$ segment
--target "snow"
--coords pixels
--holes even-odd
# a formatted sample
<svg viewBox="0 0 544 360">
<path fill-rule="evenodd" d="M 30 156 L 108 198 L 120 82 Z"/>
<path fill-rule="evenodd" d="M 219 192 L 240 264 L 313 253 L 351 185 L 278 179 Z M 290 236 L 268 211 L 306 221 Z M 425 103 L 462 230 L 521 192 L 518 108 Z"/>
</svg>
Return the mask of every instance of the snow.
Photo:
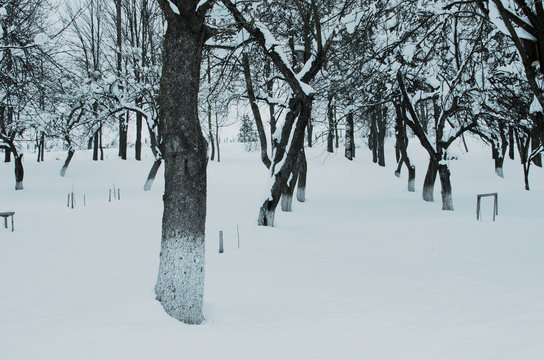
<svg viewBox="0 0 544 360">
<path fill-rule="evenodd" d="M 529 113 L 534 114 L 540 112 L 544 112 L 544 111 L 541 105 L 536 96 L 534 96 L 532 103 L 531 102 Z"/>
<path fill-rule="evenodd" d="M 42 33 L 38 33 L 34 38 L 34 44 L 38 46 L 42 46 L 46 44 L 49 40 L 49 38 L 46 34 Z"/>
<path fill-rule="evenodd" d="M 370 151 L 361 147 L 352 163 L 343 158 L 342 151 L 329 156 L 320 145 L 307 151 L 309 167 L 306 204 L 293 203 L 293 213 L 276 212 L 276 228 L 256 227 L 256 218 L 267 170 L 259 160 L 259 152 L 245 153 L 241 144 L 222 144 L 222 163 L 209 162 L 205 310 L 206 322 L 201 326 L 186 326 L 168 317 L 153 296 L 160 250 L 163 181 L 162 168 L 150 193 L 141 190 L 154 157 L 147 151 L 142 162 L 117 160 L 116 149 L 107 150 L 105 162 L 91 162 L 89 152 L 76 152 L 65 179 L 58 176 L 65 153 L 47 153 L 45 163 L 36 163 L 32 152 L 25 155 L 25 191 L 14 191 L 13 164 L 0 163 L 0 211 L 15 210 L 15 232 L 0 227 L 0 359 L 20 360 L 43 359 L 250 359 L 345 359 L 538 360 L 544 358 L 544 269 L 541 224 L 544 195 L 544 170 L 531 169 L 531 192 L 523 191 L 523 177 L 519 161 L 504 160 L 504 180 L 496 176 L 488 149 L 470 140 L 470 152 L 450 164 L 455 212 L 442 212 L 440 203 L 422 202 L 420 190 L 429 157 L 413 139 L 408 151 L 417 167 L 416 193 L 406 192 L 406 172 L 396 179 L 392 142 L 387 144 L 388 167 L 382 168 L 372 165 Z M 496 222 L 491 221 L 492 200 L 482 202 L 483 222 L 475 221 L 476 193 L 499 192 L 499 215 Z M 121 189 L 121 200 L 108 202 L 107 191 L 114 184 Z M 76 210 L 66 208 L 66 195 L 75 186 Z M 226 253 L 218 254 L 218 230 L 224 230 Z M 237 244 L 236 225 L 240 225 L 240 250 Z M 437 180 L 435 199 L 441 194 Z M 82 194 L 86 193 L 86 207 L 82 206 Z"/>
<path fill-rule="evenodd" d="M 168 0 L 169 4 L 171 9 L 175 14 L 180 15 L 180 11 L 178 7 L 170 0 Z"/>
</svg>

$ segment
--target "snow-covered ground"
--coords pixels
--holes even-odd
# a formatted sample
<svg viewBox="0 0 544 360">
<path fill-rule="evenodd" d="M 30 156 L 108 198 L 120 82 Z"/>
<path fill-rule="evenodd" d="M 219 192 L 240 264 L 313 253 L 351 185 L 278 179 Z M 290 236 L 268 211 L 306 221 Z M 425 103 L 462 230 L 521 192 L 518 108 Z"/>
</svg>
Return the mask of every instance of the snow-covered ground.
<svg viewBox="0 0 544 360">
<path fill-rule="evenodd" d="M 455 212 L 441 211 L 439 182 L 435 190 L 435 204 L 421 200 L 421 186 L 428 158 L 414 144 L 410 150 L 417 167 L 417 193 L 406 192 L 406 168 L 400 179 L 395 177 L 391 150 L 385 170 L 371 163 L 369 150 L 358 147 L 356 160 L 350 163 L 339 154 L 330 156 L 322 148 L 310 149 L 307 203 L 294 203 L 294 213 L 276 213 L 277 228 L 256 227 L 257 211 L 266 189 L 267 173 L 256 153 L 245 153 L 241 144 L 225 144 L 222 148 L 222 163 L 209 165 L 205 325 L 186 326 L 168 317 L 153 296 L 160 244 L 163 180 L 160 171 L 151 193 L 141 190 L 152 160 L 149 154 L 142 162 L 118 160 L 111 149 L 105 162 L 92 162 L 88 153 L 78 151 L 64 179 L 58 176 L 65 154 L 47 153 L 45 163 L 36 163 L 30 153 L 25 160 L 25 191 L 14 191 L 13 165 L 0 163 L 0 211 L 15 210 L 15 233 L 0 227 L 0 360 L 70 359 L 238 359 L 367 359 L 544 360 L 544 233 L 543 228 L 544 170 L 532 167 L 530 192 L 524 191 L 521 164 L 506 159 L 504 180 L 495 175 L 489 152 L 476 142 L 470 142 L 470 152 L 451 162 Z M 475 220 L 476 193 L 499 192 L 499 216 L 492 222 L 492 199 L 484 200 L 481 223 Z M 108 202 L 108 190 L 114 185 L 121 189 L 121 201 Z M 225 254 L 217 253 L 219 229 L 225 233 Z M 76 209 L 66 208 L 67 194 L 75 189 Z M 240 231 L 240 246 L 238 250 L 237 225 Z"/>
</svg>

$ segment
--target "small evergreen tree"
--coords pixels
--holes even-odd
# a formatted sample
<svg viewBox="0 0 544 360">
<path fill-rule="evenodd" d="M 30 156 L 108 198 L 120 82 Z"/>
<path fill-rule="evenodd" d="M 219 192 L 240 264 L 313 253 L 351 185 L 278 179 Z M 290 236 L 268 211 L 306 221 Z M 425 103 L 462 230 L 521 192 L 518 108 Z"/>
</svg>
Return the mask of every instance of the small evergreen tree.
<svg viewBox="0 0 544 360">
<path fill-rule="evenodd" d="M 238 136 L 238 141 L 245 144 L 245 151 L 251 151 L 255 150 L 257 145 L 258 135 L 256 130 L 255 125 L 247 114 L 244 114 L 241 121 L 241 124 Z"/>
</svg>

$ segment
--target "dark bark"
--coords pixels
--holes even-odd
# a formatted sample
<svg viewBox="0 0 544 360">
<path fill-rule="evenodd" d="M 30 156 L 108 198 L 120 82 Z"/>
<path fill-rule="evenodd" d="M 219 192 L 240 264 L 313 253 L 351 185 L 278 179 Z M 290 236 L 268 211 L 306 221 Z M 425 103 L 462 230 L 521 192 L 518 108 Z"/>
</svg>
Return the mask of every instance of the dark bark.
<svg viewBox="0 0 544 360">
<path fill-rule="evenodd" d="M 127 151 L 128 135 L 127 131 L 128 131 L 127 127 L 128 123 L 128 112 L 125 114 L 123 114 L 119 116 L 119 151 L 118 155 L 121 159 L 126 160 L 127 158 Z"/>
<path fill-rule="evenodd" d="M 16 184 L 15 189 L 18 190 L 22 190 L 24 189 L 23 184 L 24 175 L 24 171 L 22 162 L 23 154 L 18 154 L 14 152 L 15 168 L 15 176 Z"/>
<path fill-rule="evenodd" d="M 274 226 L 275 211 L 295 165 L 300 151 L 304 145 L 304 137 L 307 124 L 311 111 L 311 107 L 298 99 L 291 99 L 288 113 L 282 129 L 280 141 L 277 143 L 275 156 L 272 168 L 272 173 L 274 177 L 274 182 L 270 191 L 270 195 L 263 203 L 259 211 L 258 221 L 258 225 L 263 226 Z M 296 123 L 290 146 L 287 150 L 289 137 L 296 119 Z M 274 167 L 285 158 L 280 169 Z"/>
<path fill-rule="evenodd" d="M 160 159 L 156 159 L 153 164 L 150 170 L 144 186 L 144 191 L 150 191 L 151 189 L 157 173 L 159 169 L 162 162 L 162 160 Z"/>
<path fill-rule="evenodd" d="M 354 127 L 353 114 L 351 112 L 347 114 L 346 119 L 345 142 L 345 156 L 348 160 L 352 160 L 355 156 L 354 132 Z"/>
<path fill-rule="evenodd" d="M 140 112 L 136 112 L 136 131 L 135 152 L 135 158 L 137 161 L 141 161 L 142 141 L 142 132 L 143 120 L 143 116 Z M 141 103 L 141 101 L 140 100 L 138 105 L 139 107 Z"/>
<path fill-rule="evenodd" d="M 373 163 L 377 163 L 378 161 L 378 136 L 377 119 L 377 115 L 375 109 L 372 109 L 370 119 L 371 123 L 370 124 L 369 147 L 372 152 L 372 159 Z"/>
<path fill-rule="evenodd" d="M 509 158 L 512 160 L 514 160 L 515 156 L 515 146 L 514 131 L 512 126 L 509 126 L 508 134 L 509 136 Z"/>
<path fill-rule="evenodd" d="M 334 98 L 333 97 L 333 96 L 329 94 L 328 101 L 327 109 L 328 127 L 327 146 L 327 150 L 330 154 L 334 152 L 333 146 L 335 125 L 334 123 L 333 112 L 333 107 L 332 103 Z"/>
<path fill-rule="evenodd" d="M 305 152 L 303 148 L 299 153 L 298 166 L 298 174 L 299 172 L 297 187 L 297 200 L 300 202 L 305 202 L 306 198 L 306 194 L 307 172 L 307 162 Z"/>
<path fill-rule="evenodd" d="M 198 114 L 198 99 L 200 71 L 203 45 L 207 38 L 207 30 L 204 24 L 205 12 L 210 6 L 204 5 L 195 11 L 198 1 L 160 0 L 159 2 L 168 23 L 163 46 L 163 63 L 160 87 L 159 105 L 162 136 L 161 152 L 165 163 L 165 189 L 163 199 L 164 205 L 159 273 L 155 290 L 157 298 L 167 313 L 180 321 L 190 324 L 199 324 L 203 321 L 204 261 L 205 223 L 206 219 L 207 143 L 202 134 Z M 182 15 L 174 13 L 172 4 L 177 7 Z"/>
<path fill-rule="evenodd" d="M 452 198 L 452 190 L 450 178 L 451 172 L 446 164 L 438 164 L 438 171 L 440 179 L 441 184 L 442 204 L 442 210 L 454 210 Z"/>
<path fill-rule="evenodd" d="M 378 165 L 384 167 L 385 167 L 385 144 L 386 126 L 387 108 L 379 106 L 376 110 L 377 112 L 377 142 L 376 146 L 377 150 Z"/>
<path fill-rule="evenodd" d="M 212 103 L 208 102 L 208 111 L 207 115 L 208 119 L 208 132 L 209 142 L 211 145 L 211 149 L 210 160 L 213 161 L 215 160 L 215 142 L 213 134 L 212 117 L 212 113 L 211 104 Z"/>
<path fill-rule="evenodd" d="M 261 150 L 261 159 L 264 165 L 269 169 L 271 165 L 271 161 L 268 156 L 267 147 L 267 141 L 262 119 L 255 95 L 251 78 L 251 73 L 248 55 L 245 52 L 242 59 L 243 69 L 246 85 L 247 90 L 251 108 L 257 129 Z"/>
<path fill-rule="evenodd" d="M 60 174 L 61 177 L 64 177 L 66 173 L 68 167 L 72 159 L 75 152 L 70 146 L 69 148 L 67 156 L 67 157 L 61 169 Z"/>
<path fill-rule="evenodd" d="M 412 164 L 410 160 L 407 152 L 408 142 L 408 138 L 406 132 L 406 125 L 404 121 L 404 113 L 402 105 L 395 103 L 394 105 L 396 112 L 396 147 L 400 154 L 400 158 L 398 162 L 398 167 L 394 174 L 399 177 L 402 169 L 402 165 L 405 164 L 408 170 L 408 192 L 415 192 L 415 182 L 416 170 L 415 165 Z"/>
<path fill-rule="evenodd" d="M 432 158 L 429 161 L 426 175 L 424 181 L 422 196 L 424 201 L 433 202 L 434 200 L 434 187 L 436 179 L 438 168 L 438 163 L 439 162 Z"/>
<path fill-rule="evenodd" d="M 98 161 L 99 142 L 99 139 L 98 130 L 97 130 L 94 135 L 93 138 L 93 161 Z"/>
<path fill-rule="evenodd" d="M 540 145 L 540 139 L 539 135 L 537 131 L 534 131 L 532 135 L 531 144 L 531 151 L 537 150 Z M 542 167 L 542 158 L 540 153 L 531 158 L 534 165 L 538 167 Z"/>
<path fill-rule="evenodd" d="M 313 129 L 312 118 L 310 117 L 307 128 L 307 140 L 308 146 L 310 149 L 313 145 Z"/>
<path fill-rule="evenodd" d="M 220 162 L 221 160 L 220 151 L 220 147 L 219 128 L 218 118 L 218 114 L 216 111 L 215 116 L 215 138 L 216 144 L 217 158 L 217 162 Z"/>
</svg>

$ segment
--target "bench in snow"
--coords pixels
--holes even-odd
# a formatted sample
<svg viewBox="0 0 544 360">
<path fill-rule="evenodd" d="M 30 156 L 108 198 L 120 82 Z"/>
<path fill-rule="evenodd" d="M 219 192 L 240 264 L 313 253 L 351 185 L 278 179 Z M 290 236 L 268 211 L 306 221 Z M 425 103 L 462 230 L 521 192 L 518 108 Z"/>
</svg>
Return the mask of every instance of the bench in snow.
<svg viewBox="0 0 544 360">
<path fill-rule="evenodd" d="M 8 211 L 10 212 L 0 212 L 0 217 L 3 217 L 4 219 L 4 227 L 7 228 L 8 228 L 8 217 L 12 216 L 11 217 L 12 233 L 14 230 L 14 226 L 13 215 L 16 213 L 12 211 Z"/>
</svg>

